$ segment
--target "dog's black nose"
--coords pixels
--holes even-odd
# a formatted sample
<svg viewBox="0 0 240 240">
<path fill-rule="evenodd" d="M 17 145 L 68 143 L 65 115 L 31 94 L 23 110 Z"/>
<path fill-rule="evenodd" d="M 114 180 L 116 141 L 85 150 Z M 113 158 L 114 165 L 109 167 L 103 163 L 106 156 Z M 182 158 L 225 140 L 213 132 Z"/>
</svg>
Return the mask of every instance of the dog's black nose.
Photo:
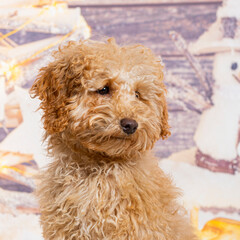
<svg viewBox="0 0 240 240">
<path fill-rule="evenodd" d="M 137 130 L 138 124 L 135 120 L 127 118 L 123 118 L 125 119 L 121 119 L 120 124 L 124 132 L 128 134 L 132 134 Z"/>
</svg>

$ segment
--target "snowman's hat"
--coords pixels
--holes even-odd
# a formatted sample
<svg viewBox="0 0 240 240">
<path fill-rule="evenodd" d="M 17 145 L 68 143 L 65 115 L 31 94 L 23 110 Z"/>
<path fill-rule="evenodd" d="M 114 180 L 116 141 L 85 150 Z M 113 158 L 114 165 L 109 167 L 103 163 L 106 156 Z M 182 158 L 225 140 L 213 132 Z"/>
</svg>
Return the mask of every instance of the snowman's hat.
<svg viewBox="0 0 240 240">
<path fill-rule="evenodd" d="M 216 53 L 228 51 L 240 51 L 240 1 L 234 0 L 226 0 L 223 2 L 223 6 L 220 7 L 217 12 L 217 18 L 215 22 L 210 26 L 209 30 L 199 37 L 199 38 L 196 42 L 189 45 L 189 50 L 194 54 L 201 54 Z"/>
</svg>

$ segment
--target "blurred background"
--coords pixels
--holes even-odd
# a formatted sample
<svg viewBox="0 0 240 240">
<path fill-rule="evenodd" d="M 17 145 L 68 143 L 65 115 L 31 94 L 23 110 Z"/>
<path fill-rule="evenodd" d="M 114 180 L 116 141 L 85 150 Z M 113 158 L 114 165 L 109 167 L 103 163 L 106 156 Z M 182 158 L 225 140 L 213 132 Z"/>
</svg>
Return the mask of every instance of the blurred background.
<svg viewBox="0 0 240 240">
<path fill-rule="evenodd" d="M 166 141 L 158 141 L 154 150 L 159 160 L 159 166 L 173 178 L 174 183 L 182 189 L 183 195 L 181 200 L 188 211 L 192 221 L 202 240 L 240 240 L 240 84 L 240 0 L 234 0 L 67 0 L 63 1 L 43 0 L 1 0 L 0 5 L 0 240 L 42 240 L 39 222 L 39 209 L 33 193 L 35 186 L 33 178 L 39 169 L 47 165 L 51 161 L 47 157 L 41 140 L 43 133 L 41 122 L 41 112 L 35 112 L 39 104 L 38 100 L 30 98 L 28 91 L 36 77 L 39 69 L 51 60 L 51 52 L 57 49 L 59 45 L 71 40 L 77 41 L 83 39 L 103 40 L 107 37 L 115 37 L 118 44 L 127 44 L 140 43 L 152 49 L 155 54 L 161 56 L 165 65 L 165 82 L 167 86 L 170 121 L 172 135 Z"/>
</svg>

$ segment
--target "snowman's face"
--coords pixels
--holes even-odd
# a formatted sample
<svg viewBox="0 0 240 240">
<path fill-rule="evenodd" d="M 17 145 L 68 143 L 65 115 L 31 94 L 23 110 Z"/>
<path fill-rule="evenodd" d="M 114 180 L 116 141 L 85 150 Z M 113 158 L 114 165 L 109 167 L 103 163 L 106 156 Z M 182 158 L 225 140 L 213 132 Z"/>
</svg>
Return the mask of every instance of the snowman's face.
<svg viewBox="0 0 240 240">
<path fill-rule="evenodd" d="M 231 64 L 231 69 L 233 73 L 233 76 L 238 83 L 240 84 L 240 61 L 236 61 Z"/>
<path fill-rule="evenodd" d="M 220 53 L 216 54 L 214 62 L 214 66 L 213 73 L 216 84 L 220 86 L 225 85 L 240 86 L 240 53 L 234 53 L 229 52 L 225 53 Z"/>
</svg>

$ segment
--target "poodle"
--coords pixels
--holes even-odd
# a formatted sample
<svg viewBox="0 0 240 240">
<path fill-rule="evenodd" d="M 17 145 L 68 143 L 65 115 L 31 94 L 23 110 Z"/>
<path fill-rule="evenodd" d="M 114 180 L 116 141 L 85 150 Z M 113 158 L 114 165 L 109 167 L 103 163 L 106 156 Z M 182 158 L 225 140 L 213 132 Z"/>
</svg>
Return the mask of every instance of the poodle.
<svg viewBox="0 0 240 240">
<path fill-rule="evenodd" d="M 38 97 L 41 101 L 40 107 L 43 111 L 43 124 L 45 131 L 45 138 L 48 142 L 48 150 L 53 160 L 46 169 L 40 173 L 38 186 L 36 192 L 39 202 L 41 213 L 41 224 L 43 228 L 43 237 L 48 240 L 193 240 L 197 238 L 186 216 L 186 212 L 178 202 L 179 190 L 172 184 L 171 179 L 158 168 L 156 159 L 150 151 L 159 138 L 165 139 L 170 135 L 167 106 L 165 97 L 166 91 L 163 81 L 163 66 L 160 59 L 154 56 L 150 49 L 140 45 L 119 46 L 112 37 L 107 42 L 89 41 L 71 42 L 54 53 L 54 60 L 41 70 L 30 91 L 32 97 Z"/>
</svg>

